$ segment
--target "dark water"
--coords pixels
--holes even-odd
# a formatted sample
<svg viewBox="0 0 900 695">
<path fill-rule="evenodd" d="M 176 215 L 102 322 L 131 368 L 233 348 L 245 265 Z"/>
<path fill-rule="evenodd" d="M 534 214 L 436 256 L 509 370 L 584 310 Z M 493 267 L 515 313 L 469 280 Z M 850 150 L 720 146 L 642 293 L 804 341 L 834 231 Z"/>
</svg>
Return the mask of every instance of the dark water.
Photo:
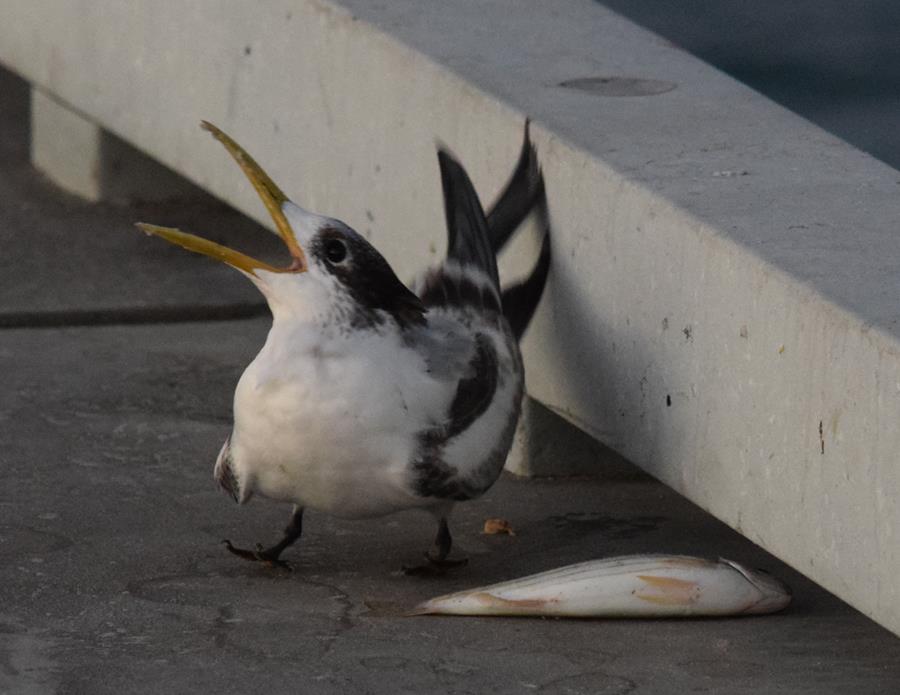
<svg viewBox="0 0 900 695">
<path fill-rule="evenodd" d="M 849 142 L 900 169 L 900 0 L 601 0 L 603 4 L 660 35 Z"/>
</svg>

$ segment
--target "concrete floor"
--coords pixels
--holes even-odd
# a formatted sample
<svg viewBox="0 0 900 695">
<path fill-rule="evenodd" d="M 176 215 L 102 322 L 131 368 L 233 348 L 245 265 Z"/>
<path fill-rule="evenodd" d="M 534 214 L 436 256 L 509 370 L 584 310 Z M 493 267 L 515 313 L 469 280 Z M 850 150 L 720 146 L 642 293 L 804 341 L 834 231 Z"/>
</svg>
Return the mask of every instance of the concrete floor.
<svg viewBox="0 0 900 695">
<path fill-rule="evenodd" d="M 238 508 L 211 483 L 212 461 L 230 427 L 230 401 L 235 381 L 264 338 L 268 322 L 252 289 L 238 275 L 137 233 L 130 224 L 140 218 L 231 239 L 253 253 L 271 237 L 215 201 L 200 196 L 167 204 L 87 205 L 58 192 L 27 166 L 27 93 L 22 83 L 0 74 L 0 298 L 0 368 L 5 383 L 0 396 L 0 690 L 5 693 L 303 692 L 606 693 L 900 693 L 900 641 L 657 482 L 618 461 L 600 462 L 593 478 L 529 481 L 505 478 L 480 501 L 460 507 L 453 520 L 457 543 L 470 565 L 443 579 L 409 578 L 397 571 L 429 545 L 433 532 L 430 520 L 412 514 L 353 524 L 310 513 L 302 543 L 286 555 L 296 569 L 288 573 L 251 565 L 230 556 L 218 542 L 225 537 L 242 544 L 275 539 L 290 510 L 262 501 Z M 796 602 L 783 615 L 721 620 L 627 621 L 402 617 L 403 611 L 428 596 L 605 555 L 650 551 L 722 556 L 769 570 L 792 585 Z M 480 535 L 487 517 L 506 517 L 516 530 L 516 537 Z"/>
</svg>

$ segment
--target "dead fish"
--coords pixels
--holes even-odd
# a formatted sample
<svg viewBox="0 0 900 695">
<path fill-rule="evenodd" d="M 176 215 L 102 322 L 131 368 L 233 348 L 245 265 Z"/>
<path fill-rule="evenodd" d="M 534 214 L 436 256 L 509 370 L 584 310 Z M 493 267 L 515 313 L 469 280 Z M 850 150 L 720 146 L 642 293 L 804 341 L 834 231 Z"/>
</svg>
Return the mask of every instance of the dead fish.
<svg viewBox="0 0 900 695">
<path fill-rule="evenodd" d="M 436 614 L 469 615 L 647 618 L 699 616 L 718 616 L 773 613 L 783 609 L 791 602 L 791 592 L 786 584 L 764 572 L 749 569 L 733 561 L 721 558 L 716 561 L 690 556 L 635 555 L 615 557 L 579 563 L 508 581 L 433 598 L 416 607 L 410 615 Z"/>
</svg>

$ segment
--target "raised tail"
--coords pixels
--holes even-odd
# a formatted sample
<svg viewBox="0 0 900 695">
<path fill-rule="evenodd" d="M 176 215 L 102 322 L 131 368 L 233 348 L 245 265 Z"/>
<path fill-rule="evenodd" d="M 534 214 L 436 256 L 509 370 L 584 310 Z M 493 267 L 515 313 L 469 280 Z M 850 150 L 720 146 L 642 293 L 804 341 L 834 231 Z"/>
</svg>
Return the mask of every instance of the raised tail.
<svg viewBox="0 0 900 695">
<path fill-rule="evenodd" d="M 529 121 L 526 120 L 521 150 L 517 164 L 509 180 L 487 215 L 491 244 L 495 253 L 499 253 L 515 231 L 533 210 L 538 210 L 545 231 L 538 260 L 528 277 L 524 280 L 502 291 L 501 302 L 503 311 L 517 339 L 521 339 L 540 301 L 550 268 L 551 254 L 549 226 L 546 221 L 546 206 L 545 187 L 535 148 L 530 139 Z"/>
<path fill-rule="evenodd" d="M 488 213 L 487 218 L 492 249 L 496 254 L 500 252 L 513 233 L 536 206 L 544 203 L 545 197 L 544 182 L 534 146 L 530 139 L 529 121 L 526 120 L 522 145 L 518 162 L 509 180 Z"/>
<path fill-rule="evenodd" d="M 443 190 L 448 239 L 447 257 L 463 266 L 475 266 L 484 272 L 491 280 L 498 294 L 500 290 L 496 257 L 491 245 L 487 218 L 468 175 L 460 163 L 442 148 L 438 154 Z"/>
<path fill-rule="evenodd" d="M 527 328 L 540 300 L 549 272 L 551 257 L 549 227 L 546 223 L 546 203 L 544 182 L 534 146 L 530 139 L 529 124 L 526 120 L 522 147 L 517 164 L 508 182 L 487 214 L 483 209 L 469 177 L 460 163 L 444 150 L 439 150 L 438 157 L 441 171 L 448 236 L 448 257 L 464 266 L 473 265 L 484 271 L 492 281 L 500 294 L 502 310 L 516 338 L 520 339 Z M 535 210 L 539 212 L 543 221 L 544 235 L 538 260 L 526 279 L 500 291 L 496 260 L 496 256 L 530 213 Z"/>
<path fill-rule="evenodd" d="M 501 297 L 502 310 L 517 340 L 521 339 L 535 312 L 543 292 L 549 271 L 551 258 L 549 228 L 545 231 L 538 260 L 530 275 L 524 280 L 502 290 Z"/>
</svg>

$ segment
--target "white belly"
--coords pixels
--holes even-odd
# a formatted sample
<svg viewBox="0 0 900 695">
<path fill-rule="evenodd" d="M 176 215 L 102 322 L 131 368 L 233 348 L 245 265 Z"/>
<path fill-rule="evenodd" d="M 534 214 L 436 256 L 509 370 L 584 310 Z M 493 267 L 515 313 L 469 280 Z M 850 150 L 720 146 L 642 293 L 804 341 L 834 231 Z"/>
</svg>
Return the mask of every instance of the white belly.
<svg viewBox="0 0 900 695">
<path fill-rule="evenodd" d="M 296 339 L 290 356 L 276 348 L 280 341 L 271 339 L 243 375 L 236 390 L 234 408 L 235 426 L 231 441 L 233 462 L 243 489 L 274 499 L 291 502 L 348 518 L 376 516 L 411 507 L 430 505 L 434 500 L 416 496 L 409 487 L 409 462 L 415 454 L 417 432 L 442 406 L 436 384 L 408 382 L 422 371 L 409 368 L 411 356 L 387 338 L 373 336 L 367 349 L 346 350 L 340 343 L 311 345 L 308 351 L 299 350 Z"/>
</svg>

